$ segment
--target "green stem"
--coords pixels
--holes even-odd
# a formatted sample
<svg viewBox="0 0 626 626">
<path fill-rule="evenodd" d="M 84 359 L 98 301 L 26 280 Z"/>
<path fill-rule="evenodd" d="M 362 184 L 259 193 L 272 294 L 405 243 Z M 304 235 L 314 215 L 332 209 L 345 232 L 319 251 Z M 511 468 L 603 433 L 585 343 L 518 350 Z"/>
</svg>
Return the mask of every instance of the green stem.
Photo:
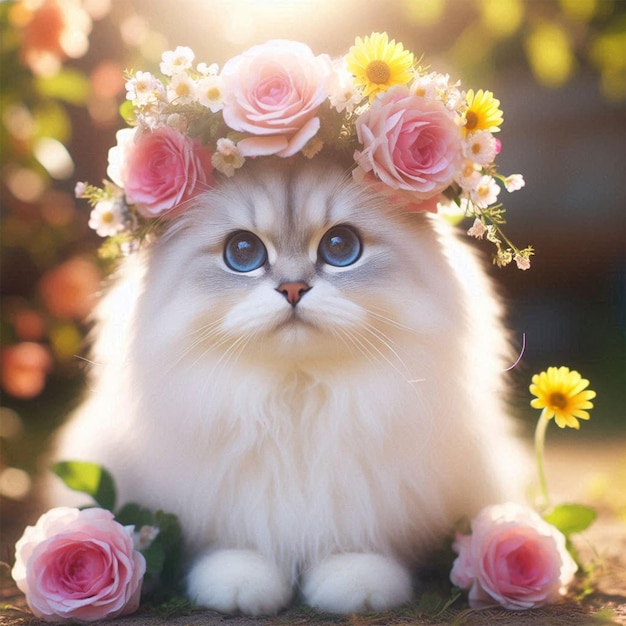
<svg viewBox="0 0 626 626">
<path fill-rule="evenodd" d="M 535 451 L 541 496 L 543 501 L 540 508 L 542 512 L 550 507 L 550 499 L 547 484 L 544 465 L 545 433 L 550 420 L 546 416 L 546 412 L 544 408 L 536 426 L 534 439 Z"/>
</svg>

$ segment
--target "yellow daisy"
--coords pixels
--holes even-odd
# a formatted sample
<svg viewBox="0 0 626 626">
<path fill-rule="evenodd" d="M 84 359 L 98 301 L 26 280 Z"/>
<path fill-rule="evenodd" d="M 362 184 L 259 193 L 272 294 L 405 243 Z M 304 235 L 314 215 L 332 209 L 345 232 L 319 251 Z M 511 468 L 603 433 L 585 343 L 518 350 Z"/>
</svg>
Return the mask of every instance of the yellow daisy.
<svg viewBox="0 0 626 626">
<path fill-rule="evenodd" d="M 492 92 L 488 91 L 479 90 L 475 93 L 471 89 L 467 91 L 466 98 L 468 107 L 465 113 L 465 122 L 464 133 L 473 132 L 479 130 L 486 130 L 492 132 L 499 132 L 499 127 L 503 121 L 503 115 L 501 110 L 499 109 L 500 101 L 494 98 Z"/>
<path fill-rule="evenodd" d="M 375 33 L 363 39 L 356 37 L 355 45 L 351 47 L 345 59 L 348 71 L 354 75 L 356 84 L 363 88 L 364 95 L 369 97 L 371 101 L 378 93 L 383 92 L 395 85 L 408 83 L 414 77 L 413 72 L 414 56 L 411 52 L 404 50 L 403 45 L 393 40 L 389 41 L 387 33 Z"/>
<path fill-rule="evenodd" d="M 570 371 L 568 367 L 549 367 L 547 370 L 533 376 L 529 391 L 536 396 L 531 402 L 532 408 L 543 409 L 547 419 L 554 417 L 558 426 L 562 428 L 568 426 L 575 429 L 579 429 L 578 419 L 588 420 L 590 416 L 587 410 L 593 408 L 593 404 L 590 400 L 597 396 L 594 390 L 586 390 L 590 382 L 584 378 L 575 370 Z"/>
</svg>

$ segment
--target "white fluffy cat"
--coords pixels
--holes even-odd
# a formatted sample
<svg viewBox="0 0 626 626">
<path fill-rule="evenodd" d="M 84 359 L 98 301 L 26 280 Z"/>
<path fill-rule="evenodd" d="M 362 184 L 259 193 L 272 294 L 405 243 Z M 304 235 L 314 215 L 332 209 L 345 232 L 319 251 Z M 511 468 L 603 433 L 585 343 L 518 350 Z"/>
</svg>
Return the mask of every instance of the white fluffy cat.
<svg viewBox="0 0 626 626">
<path fill-rule="evenodd" d="M 411 599 L 413 567 L 438 545 L 456 521 L 486 505 L 516 496 L 520 458 L 501 395 L 509 351 L 498 305 L 476 259 L 439 218 L 404 212 L 356 183 L 337 166 L 320 161 L 265 159 L 250 164 L 216 189 L 207 192 L 154 243 L 125 261 L 119 279 L 99 306 L 89 396 L 61 434 L 55 457 L 100 462 L 113 472 L 122 498 L 179 515 L 191 559 L 187 582 L 189 596 L 200 604 L 223 612 L 274 613 L 287 605 L 298 589 L 305 603 L 337 613 L 388 609 Z"/>
</svg>

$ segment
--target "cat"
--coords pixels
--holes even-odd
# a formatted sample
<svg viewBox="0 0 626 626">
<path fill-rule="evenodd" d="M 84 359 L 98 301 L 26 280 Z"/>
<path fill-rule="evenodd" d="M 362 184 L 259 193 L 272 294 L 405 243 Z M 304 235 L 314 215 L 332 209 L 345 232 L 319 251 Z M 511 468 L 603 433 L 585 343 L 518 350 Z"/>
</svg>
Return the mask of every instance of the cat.
<svg viewBox="0 0 626 626">
<path fill-rule="evenodd" d="M 297 593 L 312 607 L 337 614 L 389 609 L 412 599 L 414 569 L 443 541 L 456 522 L 489 504 L 517 497 L 522 458 L 503 397 L 509 347 L 500 305 L 478 259 L 439 216 L 404 211 L 353 178 L 341 166 L 318 157 L 314 160 L 266 158 L 249 163 L 233 177 L 198 197 L 154 242 L 124 260 L 118 279 L 97 308 L 89 395 L 57 439 L 56 458 L 97 461 L 113 472 L 122 499 L 179 515 L 190 560 L 187 578 L 187 595 L 200 605 L 226 613 L 272 614 L 287 606 Z"/>
</svg>

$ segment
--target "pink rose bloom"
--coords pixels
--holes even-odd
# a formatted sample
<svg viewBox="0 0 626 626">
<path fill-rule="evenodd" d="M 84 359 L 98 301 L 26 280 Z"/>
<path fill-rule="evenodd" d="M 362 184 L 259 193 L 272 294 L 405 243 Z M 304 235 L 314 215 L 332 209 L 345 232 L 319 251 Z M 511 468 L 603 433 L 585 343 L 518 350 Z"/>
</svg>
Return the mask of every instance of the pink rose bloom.
<svg viewBox="0 0 626 626">
<path fill-rule="evenodd" d="M 197 141 L 175 129 L 166 126 L 152 131 L 139 131 L 132 129 L 125 129 L 117 133 L 117 145 L 109 151 L 109 166 L 107 172 L 112 181 L 124 188 L 127 201 L 136 205 L 140 213 L 146 217 L 174 217 L 184 209 L 183 203 L 213 185 L 211 153 Z"/>
<path fill-rule="evenodd" d="M 225 95 L 223 114 L 224 121 L 231 129 L 255 135 L 238 142 L 237 146 L 242 156 L 247 157 L 276 154 L 282 157 L 289 157 L 298 152 L 320 129 L 320 120 L 317 116 L 320 105 L 327 99 L 326 80 L 332 71 L 332 63 L 327 55 L 315 56 L 309 47 L 299 42 L 274 40 L 261 45 L 254 46 L 242 54 L 227 61 L 221 72 Z"/>
<path fill-rule="evenodd" d="M 65 507 L 53 508 L 40 517 L 35 526 L 28 526 L 16 546 L 16 561 L 11 573 L 19 589 L 25 594 L 29 607 L 36 616 L 50 622 L 76 621 L 85 623 L 132 613 L 139 607 L 142 582 L 146 566 L 144 557 L 133 548 L 133 526 L 125 527 L 116 522 L 111 512 L 97 508 L 81 510 Z"/>
<path fill-rule="evenodd" d="M 386 185 L 393 189 L 411 192 L 414 202 L 430 200 L 437 196 L 452 183 L 461 160 L 461 133 L 453 115 L 440 101 L 428 99 L 411 94 L 407 87 L 398 85 L 376 97 L 368 110 L 356 120 L 357 136 L 364 150 L 355 152 L 355 160 L 364 172 L 371 172 Z"/>
<path fill-rule="evenodd" d="M 506 609 L 515 610 L 535 608 L 556 602 L 564 594 L 578 567 L 565 548 L 565 537 L 554 527 L 546 522 L 533 510 L 513 503 L 484 508 L 473 521 L 471 535 L 457 535 L 453 548 L 459 554 L 453 565 L 450 577 L 454 584 L 463 589 L 469 589 L 469 603 L 472 608 L 480 608 L 498 603 Z"/>
</svg>

